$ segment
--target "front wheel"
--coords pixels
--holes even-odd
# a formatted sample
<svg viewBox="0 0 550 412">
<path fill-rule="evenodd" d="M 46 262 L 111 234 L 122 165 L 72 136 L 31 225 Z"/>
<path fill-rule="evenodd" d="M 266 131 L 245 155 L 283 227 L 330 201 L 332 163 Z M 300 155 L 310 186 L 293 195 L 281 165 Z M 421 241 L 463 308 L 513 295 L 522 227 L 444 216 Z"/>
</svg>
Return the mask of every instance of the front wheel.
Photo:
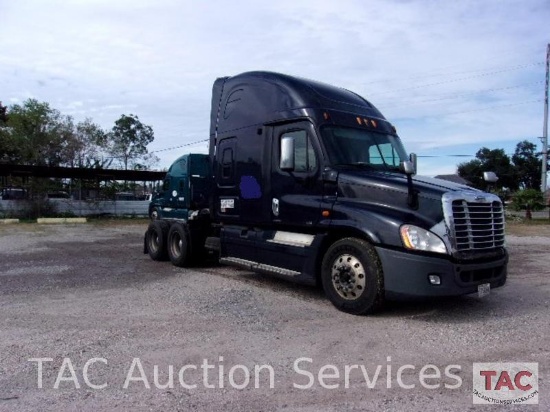
<svg viewBox="0 0 550 412">
<path fill-rule="evenodd" d="M 338 241 L 329 247 L 323 259 L 321 276 L 324 290 L 330 300 L 338 309 L 351 314 L 361 315 L 374 312 L 382 306 L 384 296 L 383 273 L 381 263 L 373 246 L 364 240 L 355 238 L 346 238 Z"/>
</svg>

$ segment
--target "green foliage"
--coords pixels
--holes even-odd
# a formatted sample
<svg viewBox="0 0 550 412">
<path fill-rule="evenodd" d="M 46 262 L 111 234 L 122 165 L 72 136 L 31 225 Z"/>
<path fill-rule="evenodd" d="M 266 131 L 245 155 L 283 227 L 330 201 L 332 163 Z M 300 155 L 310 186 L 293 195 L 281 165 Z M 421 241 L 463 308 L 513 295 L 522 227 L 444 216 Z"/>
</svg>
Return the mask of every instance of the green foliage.
<svg viewBox="0 0 550 412">
<path fill-rule="evenodd" d="M 539 190 L 533 189 L 525 189 L 517 192 L 514 196 L 513 201 L 513 205 L 516 210 L 523 210 L 527 209 L 536 210 L 540 210 L 544 208 L 544 199 L 543 195 Z"/>
<path fill-rule="evenodd" d="M 4 126 L 7 122 L 8 118 L 7 113 L 7 108 L 5 105 L 4 107 L 1 101 L 0 102 L 0 127 Z"/>
<path fill-rule="evenodd" d="M 475 159 L 468 162 L 463 162 L 458 165 L 458 175 L 472 183 L 473 186 L 477 188 L 484 189 L 485 187 L 485 183 L 483 180 L 483 171 L 484 171 L 482 162 L 478 159 Z"/>
<path fill-rule="evenodd" d="M 45 199 L 41 198 L 36 198 L 27 201 L 23 210 L 21 214 L 23 218 L 34 219 L 41 217 L 54 217 L 58 215 L 57 209 L 55 204 Z"/>
<path fill-rule="evenodd" d="M 541 161 L 537 152 L 537 148 L 535 144 L 525 140 L 518 143 L 516 147 L 514 155 L 512 156 L 512 160 L 516 168 L 516 177 L 519 182 L 519 186 L 524 189 L 540 189 L 541 183 Z"/>
<path fill-rule="evenodd" d="M 0 104 L 0 162 L 7 163 L 47 166 L 81 167 L 101 169 L 111 168 L 115 159 L 121 159 L 125 168 L 145 169 L 159 160 L 155 155 L 147 152 L 147 145 L 153 141 L 154 137 L 152 128 L 141 123 L 136 115 L 124 116 L 117 120 L 111 132 L 107 133 L 89 118 L 77 123 L 72 117 L 63 115 L 45 102 L 40 102 L 34 99 L 29 99 L 21 103 L 7 107 Z M 47 193 L 62 191 L 75 193 L 85 198 L 88 191 L 92 197 L 98 196 L 100 186 L 97 181 L 80 180 L 76 183 L 65 179 L 58 179 L 35 177 L 28 178 L 10 177 L 5 184 L 12 186 L 22 186 L 29 192 L 29 198 L 18 213 L 20 218 L 31 219 L 58 215 L 54 203 L 47 201 Z M 104 193 L 99 195 L 114 198 L 116 192 L 143 190 L 127 184 L 115 183 L 105 185 Z M 0 217 L 14 213 L 11 209 L 0 210 Z"/>
<path fill-rule="evenodd" d="M 517 190 L 518 183 L 514 176 L 514 167 L 511 162 L 510 158 L 506 154 L 503 149 L 489 149 L 483 146 L 476 154 L 476 159 L 458 165 L 458 175 L 472 182 L 473 186 L 482 190 L 488 190 L 490 185 L 483 180 L 483 172 L 492 171 L 496 173 L 499 178 L 495 186 L 498 191 L 505 187 L 511 190 Z"/>
<path fill-rule="evenodd" d="M 543 194 L 539 190 L 533 189 L 525 189 L 520 191 L 519 191 L 514 195 L 513 202 L 513 206 L 515 210 L 541 210 L 545 208 Z"/>
<path fill-rule="evenodd" d="M 73 217 L 75 216 L 63 216 L 66 214 L 59 214 L 55 204 L 43 198 L 37 198 L 33 199 L 30 199 L 18 202 L 18 207 L 8 208 L 2 208 L 0 205 L 0 219 L 7 218 L 15 218 L 27 220 L 34 220 L 40 217 Z"/>
<path fill-rule="evenodd" d="M 103 160 L 102 153 L 106 146 L 107 140 L 107 135 L 98 125 L 93 123 L 91 119 L 88 118 L 83 121 L 76 124 L 72 124 L 72 119 L 68 118 L 67 127 L 68 125 L 62 156 L 65 163 L 72 167 L 93 167 L 106 168 L 110 163 Z"/>
<path fill-rule="evenodd" d="M 80 166 L 86 164 L 87 159 L 100 158 L 99 152 L 105 142 L 105 133 L 89 119 L 76 124 L 71 117 L 62 115 L 59 111 L 53 109 L 46 103 L 32 99 L 28 99 L 21 105 L 15 105 L 11 107 L 7 121 L 0 129 L 0 157 L 5 161 L 22 164 L 56 166 Z"/>
<path fill-rule="evenodd" d="M 151 127 L 142 123 L 137 116 L 131 114 L 128 116 L 123 114 L 116 122 L 109 136 L 109 151 L 113 157 L 120 159 L 126 170 L 131 163 L 143 158 L 148 154 L 147 145 L 154 141 L 154 134 Z"/>
<path fill-rule="evenodd" d="M 15 145 L 16 150 L 11 157 L 15 162 L 36 165 L 49 165 L 47 166 L 59 165 L 61 160 L 60 155 L 64 134 L 62 130 L 62 121 L 61 114 L 57 111 L 53 109 L 46 103 L 41 103 L 34 99 L 29 99 L 22 105 L 15 105 L 11 107 L 7 124 L 11 136 Z"/>
<path fill-rule="evenodd" d="M 514 155 L 510 158 L 502 149 L 489 149 L 485 147 L 481 148 L 476 154 L 476 159 L 458 165 L 458 174 L 462 177 L 472 182 L 473 186 L 482 190 L 488 190 L 489 186 L 483 179 L 483 172 L 492 171 L 496 173 L 499 179 L 495 187 L 496 191 L 501 191 L 504 187 L 513 192 L 519 189 L 540 189 L 541 181 L 541 162 L 540 155 L 537 151 L 537 146 L 533 143 L 525 140 L 517 143 Z"/>
</svg>

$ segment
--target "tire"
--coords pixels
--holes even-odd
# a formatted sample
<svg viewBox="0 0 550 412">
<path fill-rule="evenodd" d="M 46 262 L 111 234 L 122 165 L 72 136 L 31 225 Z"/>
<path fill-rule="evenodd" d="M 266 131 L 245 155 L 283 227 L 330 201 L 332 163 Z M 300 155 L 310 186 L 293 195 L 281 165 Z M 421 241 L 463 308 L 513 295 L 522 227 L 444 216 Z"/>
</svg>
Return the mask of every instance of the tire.
<svg viewBox="0 0 550 412">
<path fill-rule="evenodd" d="M 372 313 L 381 308 L 384 297 L 383 272 L 379 258 L 373 246 L 366 241 L 356 238 L 345 238 L 337 241 L 329 247 L 322 261 L 321 274 L 322 282 L 325 293 L 334 306 L 344 312 L 356 315 L 362 315 Z"/>
<path fill-rule="evenodd" d="M 154 221 L 159 219 L 159 213 L 157 208 L 155 207 L 153 207 L 150 212 L 150 214 L 149 216 L 151 221 Z"/>
<path fill-rule="evenodd" d="M 191 260 L 190 239 L 187 226 L 181 223 L 172 224 L 168 233 L 167 248 L 169 258 L 173 265 L 181 267 L 185 267 L 190 266 Z"/>
<path fill-rule="evenodd" d="M 156 220 L 150 223 L 145 236 L 146 248 L 151 258 L 156 261 L 163 261 L 168 259 L 166 244 L 169 226 L 167 222 Z"/>
</svg>

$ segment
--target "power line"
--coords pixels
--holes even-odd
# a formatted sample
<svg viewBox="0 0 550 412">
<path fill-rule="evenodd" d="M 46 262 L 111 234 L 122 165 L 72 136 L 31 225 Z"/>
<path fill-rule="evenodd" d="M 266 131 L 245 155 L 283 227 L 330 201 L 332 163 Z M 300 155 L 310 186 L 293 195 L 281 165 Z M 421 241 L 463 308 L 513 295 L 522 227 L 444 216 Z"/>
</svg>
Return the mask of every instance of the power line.
<svg viewBox="0 0 550 412">
<path fill-rule="evenodd" d="M 387 90 L 377 94 L 383 94 L 387 94 L 400 91 L 412 90 L 415 89 L 422 88 L 439 85 L 466 80 L 483 77 L 510 71 L 518 69 L 516 68 L 514 69 L 509 69 L 493 71 L 483 73 L 471 76 L 456 78 L 443 81 L 439 82 L 425 84 L 408 87 L 407 88 Z"/>
<path fill-rule="evenodd" d="M 465 93 L 455 94 L 443 94 L 438 98 L 421 100 L 417 101 L 413 101 L 409 104 L 421 104 L 433 102 L 458 98 L 468 96 L 497 91 L 509 90 L 533 85 L 542 84 L 544 81 L 537 81 L 539 82 L 526 83 L 518 85 L 498 88 L 487 89 Z M 385 107 L 403 107 L 406 105 L 400 105 L 402 98 L 399 103 L 387 106 L 383 104 L 377 103 L 377 105 Z"/>
<path fill-rule="evenodd" d="M 527 64 L 515 66 L 511 66 L 497 71 L 488 71 L 478 70 L 454 73 L 450 73 L 451 74 L 481 73 L 477 75 L 448 80 L 440 82 L 421 85 L 400 89 L 396 89 L 383 92 L 382 94 L 398 91 L 409 90 L 460 81 L 475 78 L 511 71 L 533 66 L 546 64 L 543 62 L 536 62 Z M 543 82 L 531 83 L 500 88 L 494 88 L 468 93 L 449 95 L 435 99 L 424 100 L 416 103 L 425 103 L 455 98 L 474 94 L 491 92 L 494 91 L 505 90 L 522 87 L 525 85 L 539 84 Z M 492 106 L 470 110 L 457 112 L 445 113 L 444 115 L 467 113 L 482 110 L 489 110 L 495 108 L 506 107 L 526 104 L 536 102 L 542 101 L 538 99 L 536 100 L 527 101 L 506 105 Z M 202 140 L 152 151 L 150 153 L 156 153 L 173 150 L 198 144 L 208 142 L 209 139 Z M 444 74 L 420 76 L 408 78 L 410 79 L 448 75 L 449 73 Z M 383 80 L 362 84 L 371 84 L 385 81 Z M 458 157 L 471 155 L 446 155 Z M 420 156 L 423 157 L 436 157 L 434 156 Z M 426 117 L 433 117 L 431 116 L 423 116 Z"/>
<path fill-rule="evenodd" d="M 417 155 L 417 157 L 422 158 L 429 158 L 448 157 L 475 157 L 475 155 L 463 154 L 444 154 L 442 155 Z"/>
<path fill-rule="evenodd" d="M 489 110 L 494 108 L 498 108 L 515 106 L 532 103 L 542 101 L 542 99 L 536 99 L 534 100 L 533 100 L 521 102 L 511 104 L 483 107 L 475 109 L 463 111 L 456 112 L 446 113 L 443 115 L 458 114 L 472 112 L 476 112 L 482 110 Z"/>
<path fill-rule="evenodd" d="M 482 110 L 489 110 L 495 108 L 507 107 L 521 105 L 536 102 L 543 101 L 540 99 L 536 99 L 512 104 L 493 106 L 477 108 L 477 109 L 456 112 L 446 113 L 436 115 L 432 116 L 422 116 L 423 118 L 430 117 L 437 117 L 455 114 L 458 114 L 472 112 L 476 112 Z M 202 140 L 188 143 L 171 147 L 155 150 L 148 153 L 156 153 L 173 150 L 185 147 L 192 146 L 197 144 L 209 142 L 209 139 L 204 139 Z M 470 156 L 468 155 L 447 155 L 450 156 L 454 156 L 458 157 L 463 156 Z M 434 156 L 424 156 L 427 157 L 436 157 Z"/>
<path fill-rule="evenodd" d="M 416 116 L 417 118 L 421 118 L 440 117 L 449 115 L 467 113 L 472 112 L 476 112 L 484 110 L 491 110 L 491 109 L 507 107 L 522 105 L 537 102 L 541 102 L 543 99 L 534 99 L 536 100 L 525 101 L 511 104 L 482 107 L 478 108 L 469 110 L 454 112 L 445 113 L 441 113 L 433 115 L 425 116 Z"/>
<path fill-rule="evenodd" d="M 173 150 L 181 148 L 198 144 L 207 142 L 210 140 L 208 139 L 204 139 L 202 140 L 193 142 L 176 146 L 166 148 L 155 150 L 149 153 L 155 153 Z"/>
<path fill-rule="evenodd" d="M 448 76 L 461 75 L 471 73 L 487 73 L 482 75 L 494 74 L 499 73 L 518 70 L 529 67 L 536 66 L 540 66 L 546 63 L 538 61 L 540 62 L 536 62 L 519 65 L 510 66 L 506 66 L 498 68 L 498 70 L 494 69 L 477 70 L 473 70 L 458 72 L 448 72 L 436 74 L 425 74 L 416 76 L 412 76 L 401 78 L 401 80 L 413 80 L 418 79 L 435 77 Z M 363 85 L 367 85 L 386 82 L 394 82 L 391 80 L 377 80 L 372 82 L 360 83 Z M 443 68 L 438 70 L 444 70 Z M 478 77 L 478 75 L 472 77 Z"/>
</svg>

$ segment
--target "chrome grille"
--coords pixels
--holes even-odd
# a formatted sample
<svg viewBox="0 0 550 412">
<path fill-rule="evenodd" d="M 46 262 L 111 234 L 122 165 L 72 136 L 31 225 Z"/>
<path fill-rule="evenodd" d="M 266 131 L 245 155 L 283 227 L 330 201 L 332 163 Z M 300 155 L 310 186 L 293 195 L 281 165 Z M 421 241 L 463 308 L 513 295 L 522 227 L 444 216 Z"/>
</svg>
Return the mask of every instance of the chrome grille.
<svg viewBox="0 0 550 412">
<path fill-rule="evenodd" d="M 504 216 L 502 203 L 498 201 L 486 202 L 469 202 L 465 200 L 452 200 L 452 213 L 454 224 L 455 245 L 458 251 L 475 250 L 491 249 L 503 247 L 505 242 L 504 225 Z"/>
</svg>

